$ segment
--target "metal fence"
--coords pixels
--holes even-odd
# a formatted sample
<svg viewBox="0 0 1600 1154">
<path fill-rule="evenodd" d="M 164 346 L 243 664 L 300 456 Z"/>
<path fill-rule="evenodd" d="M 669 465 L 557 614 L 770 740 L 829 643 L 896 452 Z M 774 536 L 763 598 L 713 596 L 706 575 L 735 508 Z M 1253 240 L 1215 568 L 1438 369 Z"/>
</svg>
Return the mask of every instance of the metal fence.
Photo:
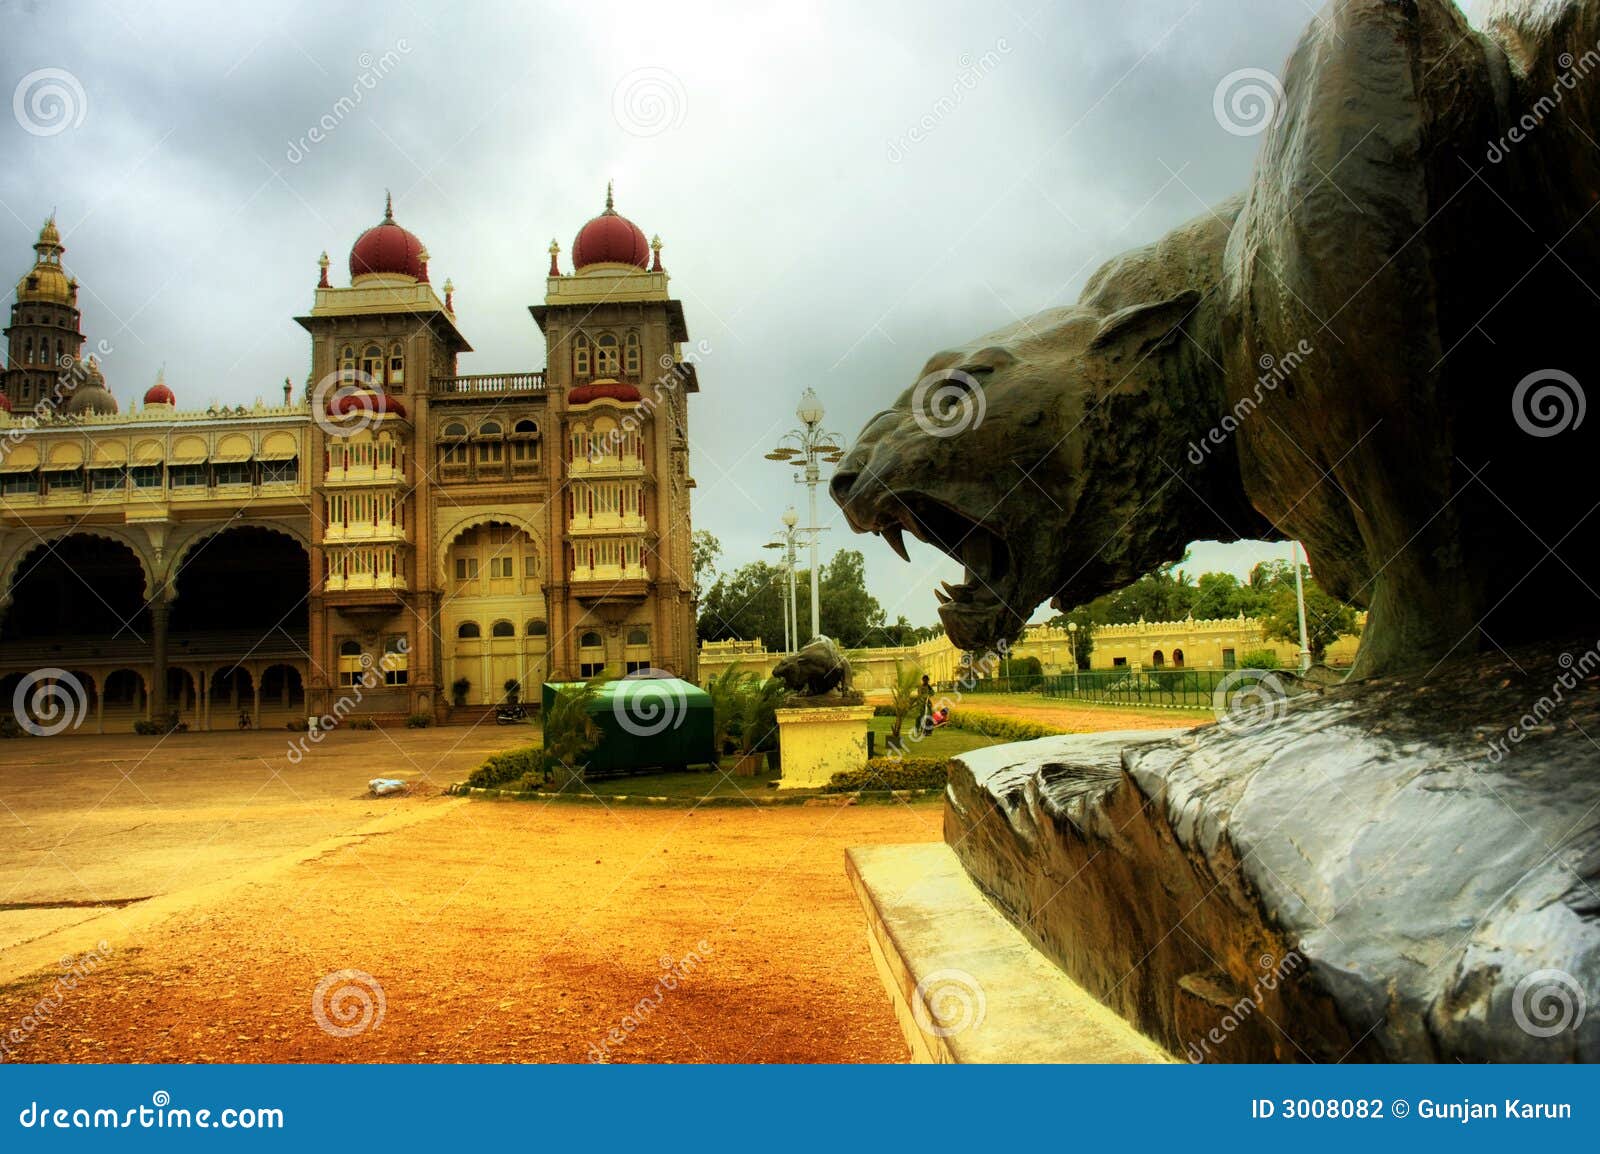
<svg viewBox="0 0 1600 1154">
<path fill-rule="evenodd" d="M 960 689 L 967 694 L 1002 693 L 1029 693 L 1051 698 L 1066 698 L 1103 703 L 1192 708 L 1209 710 L 1220 704 L 1226 707 L 1236 692 L 1251 689 L 1266 672 L 1222 669 L 1128 669 L 1088 670 L 1058 675 L 1024 675 L 984 679 Z M 1215 701 L 1219 684 L 1222 688 L 1223 702 Z"/>
</svg>

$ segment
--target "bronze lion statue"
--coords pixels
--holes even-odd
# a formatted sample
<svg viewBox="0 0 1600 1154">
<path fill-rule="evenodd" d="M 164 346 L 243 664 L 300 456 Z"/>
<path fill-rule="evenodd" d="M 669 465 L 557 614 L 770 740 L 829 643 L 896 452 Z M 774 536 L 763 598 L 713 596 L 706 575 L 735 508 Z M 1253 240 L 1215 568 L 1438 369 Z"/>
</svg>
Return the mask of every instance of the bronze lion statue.
<svg viewBox="0 0 1600 1154">
<path fill-rule="evenodd" d="M 1378 675 L 1600 625 L 1600 604 L 1583 540 L 1593 540 L 1595 433 L 1583 422 L 1590 342 L 1600 318 L 1600 0 L 1502 0 L 1479 31 L 1448 0 L 1333 0 L 1307 31 L 1281 73 L 1281 91 L 1247 191 L 1149 245 L 1114 258 L 1093 276 L 1078 301 L 934 354 L 892 406 L 868 422 L 832 481 L 832 493 L 857 531 L 881 533 L 898 551 L 906 531 L 965 563 L 967 580 L 942 592 L 941 617 L 955 644 L 972 651 L 1016 638 L 1042 601 L 1067 610 L 1180 558 L 1190 540 L 1299 539 L 1329 592 L 1371 610 L 1354 675 Z"/>
</svg>

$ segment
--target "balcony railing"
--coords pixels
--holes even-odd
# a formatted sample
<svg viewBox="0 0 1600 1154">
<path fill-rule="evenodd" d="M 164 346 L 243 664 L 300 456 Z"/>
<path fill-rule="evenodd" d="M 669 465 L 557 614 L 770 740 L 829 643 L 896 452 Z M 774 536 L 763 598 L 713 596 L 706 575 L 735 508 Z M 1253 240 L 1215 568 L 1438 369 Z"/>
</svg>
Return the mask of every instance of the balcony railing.
<svg viewBox="0 0 1600 1154">
<path fill-rule="evenodd" d="M 437 395 L 466 394 L 495 394 L 541 392 L 545 389 L 545 374 L 541 372 L 484 374 L 441 378 L 435 378 L 432 383 L 432 392 Z"/>
</svg>

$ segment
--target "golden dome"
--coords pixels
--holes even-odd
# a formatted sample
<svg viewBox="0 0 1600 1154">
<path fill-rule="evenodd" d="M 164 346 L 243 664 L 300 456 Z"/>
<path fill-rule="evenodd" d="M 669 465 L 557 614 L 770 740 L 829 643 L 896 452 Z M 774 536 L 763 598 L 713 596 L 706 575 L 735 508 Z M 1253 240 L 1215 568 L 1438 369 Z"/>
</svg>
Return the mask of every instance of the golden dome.
<svg viewBox="0 0 1600 1154">
<path fill-rule="evenodd" d="M 76 286 L 61 265 L 61 256 L 64 251 L 53 215 L 45 223 L 34 246 L 37 255 L 35 266 L 18 281 L 16 295 L 19 302 L 47 302 L 71 305 L 75 302 Z"/>
</svg>

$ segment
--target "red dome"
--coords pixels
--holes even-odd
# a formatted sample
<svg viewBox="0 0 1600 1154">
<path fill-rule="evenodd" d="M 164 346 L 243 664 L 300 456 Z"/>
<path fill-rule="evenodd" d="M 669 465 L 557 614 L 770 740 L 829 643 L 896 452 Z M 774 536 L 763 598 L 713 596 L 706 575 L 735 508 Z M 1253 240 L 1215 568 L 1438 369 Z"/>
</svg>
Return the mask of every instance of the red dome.
<svg viewBox="0 0 1600 1154">
<path fill-rule="evenodd" d="M 571 405 L 583 405 L 599 399 L 610 399 L 622 402 L 636 403 L 641 401 L 641 394 L 633 384 L 611 380 L 604 380 L 578 386 L 569 392 L 567 402 Z"/>
<path fill-rule="evenodd" d="M 615 212 L 609 185 L 605 211 L 582 226 L 574 241 L 572 255 L 575 270 L 598 263 L 622 263 L 645 269 L 649 267 L 650 247 L 643 231 L 631 221 Z"/>
<path fill-rule="evenodd" d="M 350 253 L 349 268 L 352 279 L 369 274 L 403 274 L 420 281 L 428 280 L 423 245 L 419 238 L 395 222 L 392 213 L 392 204 L 387 202 L 383 222 L 361 233 Z"/>
<path fill-rule="evenodd" d="M 335 396 L 328 406 L 331 415 L 340 416 L 362 413 L 383 414 L 393 415 L 403 418 L 408 416 L 402 401 L 383 393 L 359 391 Z"/>
<path fill-rule="evenodd" d="M 164 383 L 158 382 L 149 389 L 144 396 L 144 406 L 159 405 L 175 406 L 175 395 Z"/>
</svg>

